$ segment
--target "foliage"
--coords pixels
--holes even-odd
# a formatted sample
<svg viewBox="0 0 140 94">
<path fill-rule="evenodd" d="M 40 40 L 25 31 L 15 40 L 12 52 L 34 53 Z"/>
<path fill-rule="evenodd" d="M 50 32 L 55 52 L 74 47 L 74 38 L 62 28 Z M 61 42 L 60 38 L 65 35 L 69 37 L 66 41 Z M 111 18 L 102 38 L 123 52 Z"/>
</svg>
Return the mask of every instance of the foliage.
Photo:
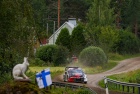
<svg viewBox="0 0 140 94">
<path fill-rule="evenodd" d="M 42 60 L 46 62 L 51 62 L 52 64 L 53 58 L 53 57 L 57 49 L 57 46 L 55 45 L 46 45 L 48 46 L 43 46 L 37 49 L 36 56 L 36 57 L 41 59 Z"/>
<path fill-rule="evenodd" d="M 50 68 L 51 76 L 52 80 L 53 79 L 57 76 L 62 74 L 64 71 L 64 67 L 49 67 Z M 34 73 L 35 76 L 35 74 L 35 72 L 40 72 L 45 69 L 48 68 L 48 66 L 44 66 L 40 67 L 36 66 L 34 67 L 30 67 L 30 72 Z M 30 78 L 30 75 L 28 71 L 27 73 L 27 77 L 29 75 Z M 34 75 L 33 78 L 34 76 L 33 81 L 35 78 L 35 77 Z"/>
<path fill-rule="evenodd" d="M 131 54 L 138 53 L 140 51 L 139 46 L 140 48 L 140 43 L 138 37 L 137 37 L 132 33 L 128 31 L 126 31 L 120 30 L 119 33 L 119 39 L 116 43 L 114 47 L 114 52 L 116 52 L 116 51 L 121 54 Z"/>
<path fill-rule="evenodd" d="M 88 21 L 87 26 L 89 28 L 95 27 L 100 25 L 101 26 L 112 25 L 113 22 L 115 18 L 113 16 L 113 10 L 114 9 L 110 8 L 109 4 L 110 6 L 110 0 L 99 0 L 101 1 L 97 0 L 94 0 L 94 2 L 92 2 L 92 5 L 89 10 L 87 14 Z"/>
<path fill-rule="evenodd" d="M 3 75 L 0 79 L 0 94 L 11 93 L 15 94 L 21 92 L 19 93 L 30 94 L 42 94 L 40 93 L 47 94 L 59 94 L 63 92 L 66 92 L 70 94 L 75 94 L 76 91 L 76 94 L 85 94 L 86 91 L 86 94 L 90 94 L 88 90 L 84 89 L 77 89 L 73 91 L 72 92 L 70 88 L 60 88 L 56 87 L 58 88 L 52 86 L 52 88 L 47 90 L 45 89 L 47 88 L 43 89 L 39 89 L 37 85 L 37 84 L 34 79 L 35 79 L 35 72 L 29 71 L 27 71 L 27 75 L 32 81 L 30 83 L 26 82 L 20 82 L 16 81 L 16 82 L 11 80 L 11 76 L 6 74 L 4 78 Z M 51 71 L 51 77 L 53 78 L 60 74 L 62 74 L 63 71 L 57 69 L 60 69 L 55 67 L 55 71 Z M 38 67 L 36 70 L 37 72 Z"/>
<path fill-rule="evenodd" d="M 9 82 L 11 83 L 6 83 L 1 86 L 0 87 L 0 93 L 2 94 L 9 93 L 18 94 L 16 93 L 20 93 L 24 94 L 22 93 L 27 94 L 33 94 L 31 93 L 35 94 L 39 94 L 41 93 L 45 94 L 45 92 L 48 93 L 44 90 L 42 90 L 37 87 L 37 85 L 31 83 L 23 82 Z"/>
<path fill-rule="evenodd" d="M 139 28 L 138 24 L 139 26 L 140 20 L 140 1 L 138 0 L 127 0 L 124 2 L 122 2 L 122 6 L 123 4 L 121 11 L 122 21 L 122 25 L 124 28 L 131 27 L 132 31 L 134 32 L 137 37 L 139 29 Z"/>
<path fill-rule="evenodd" d="M 0 85 L 5 84 L 3 83 L 10 82 L 12 79 L 10 71 L 9 73 L 3 73 L 1 76 L 0 81 Z"/>
<path fill-rule="evenodd" d="M 95 45 L 95 46 L 97 45 L 103 49 L 106 53 L 111 52 L 113 52 L 121 54 L 131 54 L 138 53 L 140 49 L 139 48 L 140 45 L 139 38 L 129 31 L 128 29 L 124 30 L 118 30 L 113 27 L 109 26 L 105 26 L 101 27 L 97 26 L 98 27 L 95 27 L 93 31 L 89 32 L 87 31 L 85 34 L 87 42 L 88 40 L 88 45 L 91 44 Z"/>
<path fill-rule="evenodd" d="M 35 60 L 30 60 L 30 66 L 42 66 L 46 63 L 44 61 L 39 59 L 40 58 L 35 58 Z"/>
<path fill-rule="evenodd" d="M 99 44 L 100 46 L 106 53 L 111 52 L 113 51 L 111 50 L 115 51 L 113 50 L 117 50 L 113 47 L 117 44 L 116 43 L 119 39 L 119 35 L 118 30 L 117 30 L 114 28 L 110 26 L 105 26 L 100 28 L 99 40 Z"/>
<path fill-rule="evenodd" d="M 21 93 L 24 94 L 22 93 L 27 94 L 59 94 L 63 93 L 72 94 L 91 94 L 90 91 L 89 91 L 85 89 L 78 89 L 74 90 L 74 91 L 69 88 L 63 88 L 53 87 L 50 89 L 46 90 L 46 88 L 44 89 L 39 89 L 37 85 L 32 83 L 22 82 L 10 82 L 12 83 L 8 83 L 2 84 L 4 85 L 0 87 L 0 92 L 1 94 L 10 93 L 17 94 Z M 8 91 L 7 89 L 8 87 Z"/>
<path fill-rule="evenodd" d="M 107 57 L 103 50 L 101 48 L 93 46 L 90 46 L 86 48 L 81 51 L 79 58 L 79 62 L 83 63 L 84 65 L 91 66 L 103 65 L 103 64 L 107 63 Z"/>
<path fill-rule="evenodd" d="M 86 42 L 83 34 L 84 32 L 84 27 L 82 25 L 78 25 L 77 28 L 76 26 L 72 32 L 71 39 L 71 50 L 72 54 L 78 56 L 81 51 L 85 48 Z"/>
<path fill-rule="evenodd" d="M 67 28 L 63 28 L 58 36 L 55 44 L 63 46 L 67 48 L 68 49 L 70 49 L 70 36 L 69 32 Z"/>
<path fill-rule="evenodd" d="M 131 71 L 126 73 L 118 74 L 110 76 L 108 77 L 114 80 L 121 81 L 121 82 L 134 83 L 140 83 L 140 78 L 139 80 L 140 76 L 140 70 L 139 69 L 137 70 Z"/>
<path fill-rule="evenodd" d="M 119 60 L 123 60 L 124 58 L 122 57 L 124 56 L 117 53 L 109 53 L 108 56 L 109 59 L 112 60 L 118 61 Z"/>
<path fill-rule="evenodd" d="M 69 52 L 68 51 L 65 47 L 61 46 L 58 46 L 58 47 L 53 59 L 54 66 L 57 66 L 67 64 L 69 62 L 67 60 Z"/>
<path fill-rule="evenodd" d="M 33 10 L 33 14 L 35 25 L 35 33 L 36 37 L 39 41 L 41 44 L 41 40 L 42 38 L 46 38 L 49 36 L 47 34 L 49 33 L 46 33 L 50 31 L 50 29 L 49 27 L 47 32 L 46 30 L 47 26 L 46 28 L 47 24 L 47 20 L 45 15 L 47 15 L 47 13 L 46 9 L 47 11 L 46 0 L 31 0 L 31 5 Z"/>
<path fill-rule="evenodd" d="M 32 48 L 32 44 L 33 40 L 32 41 L 33 34 L 34 32 L 32 28 L 34 24 L 33 18 L 31 5 L 29 0 L 19 1 L 21 0 L 1 0 L 0 3 L 0 41 L 1 39 L 0 46 L 0 64 L 4 67 L 0 69 L 1 73 L 3 71 L 9 72 L 7 71 L 11 71 L 12 67 L 13 67 L 14 63 L 17 63 L 19 57 L 23 57 L 28 55 L 32 56 L 33 52 Z"/>
<path fill-rule="evenodd" d="M 38 49 L 37 48 L 36 57 L 39 58 L 44 61 L 47 62 L 53 63 L 55 66 L 58 65 L 65 64 L 66 62 L 67 57 L 68 53 L 67 49 L 66 48 L 55 45 L 45 45 L 47 46 L 43 46 Z"/>
<path fill-rule="evenodd" d="M 57 23 L 58 19 L 57 20 L 58 12 L 58 0 L 32 0 L 32 6 L 34 10 L 34 14 L 36 23 L 38 25 L 38 29 L 41 30 L 45 30 L 47 22 L 49 27 L 48 29 L 49 33 L 49 35 L 53 33 L 54 25 L 54 21 L 56 22 L 55 25 L 55 30 L 59 28 L 58 25 L 58 21 Z M 86 13 L 88 9 L 91 4 L 92 0 L 78 0 L 80 1 L 72 0 L 60 0 L 60 25 L 61 25 L 69 19 L 67 18 L 69 18 L 73 17 L 77 19 L 81 19 L 81 21 L 85 22 L 86 18 Z M 38 34 L 42 31 L 37 31 L 39 32 Z"/>
<path fill-rule="evenodd" d="M 78 0 L 61 0 L 65 3 L 62 3 L 63 8 L 63 12 L 61 16 L 65 18 L 66 16 L 66 18 L 73 17 L 78 18 L 76 19 L 81 19 L 81 21 L 85 22 L 86 18 L 86 12 L 87 12 L 89 8 L 91 3 L 90 4 L 91 0 L 90 1 L 80 0 L 76 1 Z"/>
<path fill-rule="evenodd" d="M 113 14 L 113 10 L 114 12 L 113 8 L 110 7 L 110 0 L 94 0 L 92 3 L 92 5 L 88 11 L 87 14 L 87 18 L 88 22 L 86 24 L 86 29 L 85 36 L 86 40 L 88 43 L 88 45 L 100 46 L 100 34 L 104 31 L 105 27 L 106 29 L 109 28 L 110 28 L 111 31 L 111 26 L 112 27 L 114 26 L 113 21 L 114 23 L 115 18 Z M 106 30 L 109 32 L 110 32 L 110 31 Z M 107 48 L 106 46 L 105 48 Z"/>
</svg>

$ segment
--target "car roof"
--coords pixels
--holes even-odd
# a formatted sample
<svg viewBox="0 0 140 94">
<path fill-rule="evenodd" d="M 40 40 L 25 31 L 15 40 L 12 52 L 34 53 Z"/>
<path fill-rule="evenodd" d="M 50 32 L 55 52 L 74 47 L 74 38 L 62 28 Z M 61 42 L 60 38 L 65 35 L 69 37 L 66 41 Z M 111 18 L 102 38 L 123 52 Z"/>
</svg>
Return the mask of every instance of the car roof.
<svg viewBox="0 0 140 94">
<path fill-rule="evenodd" d="M 83 70 L 81 68 L 77 67 L 67 67 L 65 68 L 66 72 L 68 70 L 75 70 L 73 69 Z"/>
</svg>

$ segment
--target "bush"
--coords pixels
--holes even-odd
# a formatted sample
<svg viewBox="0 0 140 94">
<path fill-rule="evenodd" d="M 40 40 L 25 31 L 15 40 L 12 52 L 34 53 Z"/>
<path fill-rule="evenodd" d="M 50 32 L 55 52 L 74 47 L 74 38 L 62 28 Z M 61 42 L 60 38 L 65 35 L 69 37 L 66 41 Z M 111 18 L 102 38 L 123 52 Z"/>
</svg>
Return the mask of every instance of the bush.
<svg viewBox="0 0 140 94">
<path fill-rule="evenodd" d="M 85 65 L 90 66 L 94 66 L 101 65 L 107 62 L 107 57 L 103 50 L 101 48 L 93 46 L 89 46 L 91 47 L 88 47 L 82 50 L 79 57 L 79 61 Z"/>
<path fill-rule="evenodd" d="M 56 46 L 58 47 L 54 57 L 53 56 L 53 60 L 54 66 L 62 65 L 67 63 L 68 61 L 67 62 L 68 54 L 69 54 L 68 49 L 67 49 L 63 46 Z"/>
<path fill-rule="evenodd" d="M 42 66 L 46 63 L 42 60 L 39 59 L 41 58 L 35 58 L 35 59 L 30 61 L 30 65 L 33 66 Z"/>
<path fill-rule="evenodd" d="M 36 53 L 36 57 L 39 58 L 44 61 L 47 62 L 53 63 L 55 66 L 63 64 L 65 64 L 67 59 L 68 54 L 68 50 L 64 47 L 63 46 L 51 45 L 45 45 L 47 46 L 43 46 L 38 49 Z"/>
<path fill-rule="evenodd" d="M 53 57 L 57 50 L 57 46 L 55 45 L 46 45 L 48 46 L 43 46 L 38 49 L 37 48 L 36 57 L 41 59 L 42 60 L 46 62 L 52 62 L 53 61 Z"/>
</svg>

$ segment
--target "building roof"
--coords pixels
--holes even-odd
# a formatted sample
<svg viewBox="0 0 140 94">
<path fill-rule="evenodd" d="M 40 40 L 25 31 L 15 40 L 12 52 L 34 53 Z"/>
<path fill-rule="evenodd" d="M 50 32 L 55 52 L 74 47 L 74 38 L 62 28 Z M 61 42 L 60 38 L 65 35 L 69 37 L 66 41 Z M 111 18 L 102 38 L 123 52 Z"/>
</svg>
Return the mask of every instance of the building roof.
<svg viewBox="0 0 140 94">
<path fill-rule="evenodd" d="M 52 34 L 49 38 L 49 40 L 58 32 L 62 29 L 65 24 L 69 25 L 72 29 L 75 27 L 72 23 L 68 22 L 66 22 L 62 25 L 60 25 L 62 26 L 58 28 L 54 33 L 55 34 Z"/>
</svg>

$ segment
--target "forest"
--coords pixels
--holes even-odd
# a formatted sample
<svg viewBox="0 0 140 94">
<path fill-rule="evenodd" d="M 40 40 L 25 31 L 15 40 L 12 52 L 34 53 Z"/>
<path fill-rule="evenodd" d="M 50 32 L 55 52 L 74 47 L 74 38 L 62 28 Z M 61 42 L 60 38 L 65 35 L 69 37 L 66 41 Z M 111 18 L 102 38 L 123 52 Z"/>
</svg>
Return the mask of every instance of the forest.
<svg viewBox="0 0 140 94">
<path fill-rule="evenodd" d="M 83 32 L 78 32 L 82 35 L 81 39 L 76 40 L 74 36 L 79 36 L 79 34 L 71 36 L 75 42 L 68 44 L 71 48 L 69 50 L 72 56 L 72 52 L 77 52 L 76 55 L 78 56 L 81 50 L 86 47 L 91 46 L 96 46 L 101 48 L 107 53 L 132 54 L 139 53 L 140 51 L 140 1 L 138 0 L 60 0 L 60 26 L 71 17 L 78 19 L 80 19 L 79 24 L 79 29 L 75 29 L 75 31 L 81 30 Z M 58 0 L 0 0 L 0 74 L 7 73 L 12 69 L 13 65 L 21 61 L 24 56 L 34 57 L 34 51 L 33 47 L 36 40 L 41 41 L 39 40 L 43 37 L 49 38 L 53 34 L 54 22 L 55 20 L 56 24 L 55 31 L 59 27 L 57 23 L 58 23 Z M 47 28 L 47 23 L 48 25 L 48 31 Z M 84 36 L 84 41 L 83 39 Z M 63 46 L 65 45 L 60 45 Z"/>
</svg>

